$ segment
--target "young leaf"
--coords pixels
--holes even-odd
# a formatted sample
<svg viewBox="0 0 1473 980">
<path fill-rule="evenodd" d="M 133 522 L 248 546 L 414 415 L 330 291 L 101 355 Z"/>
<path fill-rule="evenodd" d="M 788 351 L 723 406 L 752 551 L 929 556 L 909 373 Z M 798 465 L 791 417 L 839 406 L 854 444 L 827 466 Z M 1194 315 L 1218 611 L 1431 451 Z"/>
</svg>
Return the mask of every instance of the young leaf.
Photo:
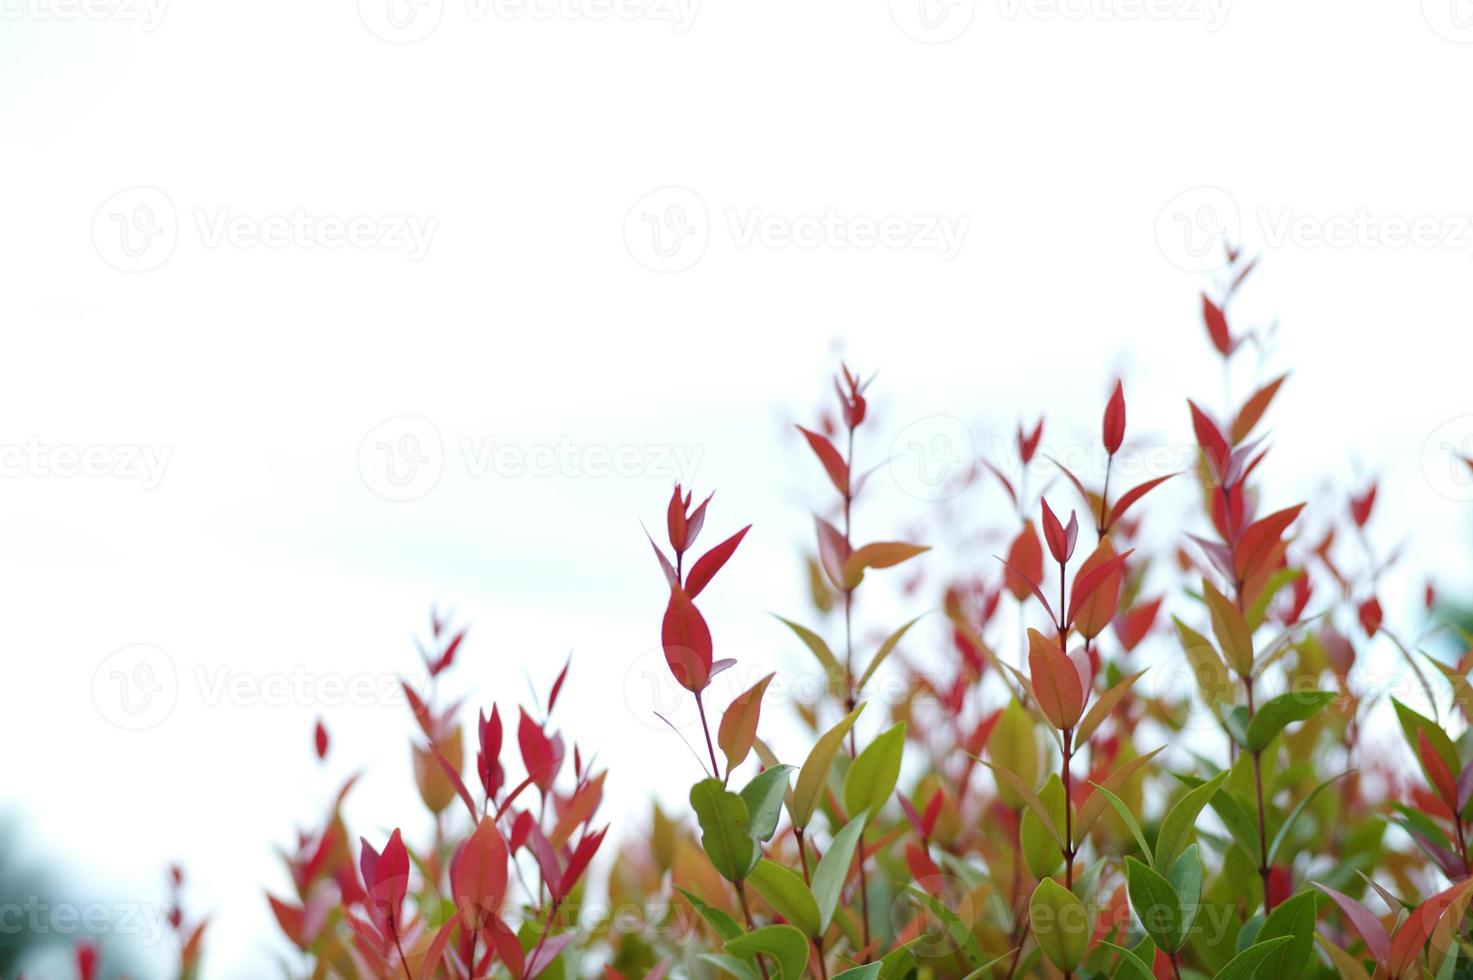
<svg viewBox="0 0 1473 980">
<path fill-rule="evenodd" d="M 1290 937 L 1281 937 L 1252 945 L 1236 955 L 1223 969 L 1216 974 L 1215 980 L 1253 980 L 1258 974 L 1259 967 L 1269 955 L 1282 946 L 1290 942 Z M 1265 980 L 1270 976 L 1278 977 L 1278 974 L 1265 975 Z"/>
<path fill-rule="evenodd" d="M 714 547 L 695 562 L 688 575 L 685 585 L 688 595 L 694 600 L 730 558 L 752 525 L 748 525 L 729 538 Z"/>
<path fill-rule="evenodd" d="M 813 896 L 808 887 L 797 873 L 783 865 L 764 859 L 759 862 L 748 879 L 754 888 L 779 914 L 811 938 L 819 936 L 819 909 Z"/>
<path fill-rule="evenodd" d="M 1289 692 L 1274 698 L 1259 708 L 1247 726 L 1245 746 L 1252 753 L 1261 753 L 1288 724 L 1309 719 L 1335 699 L 1336 693 L 1329 691 Z"/>
<path fill-rule="evenodd" d="M 891 567 L 897 565 L 929 550 L 928 546 L 913 545 L 902 542 L 877 542 L 865 545 L 853 551 L 846 559 L 843 566 L 843 576 L 847 588 L 853 588 L 862 580 L 866 570 Z"/>
<path fill-rule="evenodd" d="M 1079 720 L 1083 711 L 1086 694 L 1082 687 L 1077 669 L 1056 643 L 1030 628 L 1028 632 L 1029 648 L 1028 656 L 1031 679 L 1040 709 L 1055 728 L 1061 730 L 1072 728 Z"/>
<path fill-rule="evenodd" d="M 772 614 L 792 630 L 819 661 L 832 685 L 837 682 L 842 682 L 845 671 L 821 636 L 811 630 L 785 618 Z"/>
<path fill-rule="evenodd" d="M 844 809 L 850 813 L 865 810 L 873 814 L 878 813 L 894 791 L 898 779 L 905 742 L 905 725 L 902 721 L 875 738 L 854 760 L 846 773 L 843 786 Z"/>
<path fill-rule="evenodd" d="M 877 669 L 893 651 L 899 642 L 908 631 L 922 616 L 917 616 L 901 626 L 884 640 L 869 663 L 856 685 L 856 690 L 862 691 Z"/>
<path fill-rule="evenodd" d="M 1075 740 L 1077 744 L 1084 744 L 1130 690 L 1134 684 L 1146 671 L 1142 670 L 1125 677 L 1096 699 L 1079 723 L 1075 731 Z"/>
<path fill-rule="evenodd" d="M 695 784 L 690 793 L 690 803 L 697 816 L 702 832 L 702 845 L 715 868 L 730 882 L 739 882 L 745 878 L 760 856 L 760 847 L 751 836 L 748 809 L 741 796 L 726 790 L 719 779 L 711 778 Z"/>
<path fill-rule="evenodd" d="M 1380 919 L 1361 903 L 1327 886 L 1316 883 L 1315 886 L 1331 898 L 1337 904 L 1348 921 L 1364 941 L 1367 950 L 1384 969 L 1389 962 L 1391 950 L 1390 937 Z"/>
<path fill-rule="evenodd" d="M 1227 661 L 1240 676 L 1247 677 L 1252 674 L 1254 653 L 1251 633 L 1241 612 L 1210 581 L 1203 579 L 1203 593 L 1209 609 L 1213 632 Z"/>
<path fill-rule="evenodd" d="M 1155 851 L 1157 867 L 1170 867 L 1180 853 L 1185 849 L 1201 810 L 1207 805 L 1227 777 L 1229 772 L 1223 771 L 1205 783 L 1190 790 L 1167 811 L 1158 832 Z"/>
<path fill-rule="evenodd" d="M 849 475 L 848 468 L 841 455 L 828 439 L 823 435 L 800 426 L 796 426 L 803 435 L 812 450 L 819 459 L 835 488 L 843 496 L 847 496 L 849 491 Z"/>
<path fill-rule="evenodd" d="M 788 775 L 796 768 L 790 765 L 778 765 L 763 770 L 742 789 L 740 794 L 749 811 L 749 832 L 756 841 L 769 841 L 776 830 L 788 786 Z"/>
<path fill-rule="evenodd" d="M 775 674 L 769 673 L 748 690 L 733 700 L 724 713 L 718 729 L 717 742 L 726 758 L 728 773 L 742 763 L 750 752 L 756 736 L 763 696 Z"/>
<path fill-rule="evenodd" d="M 669 602 L 663 619 L 661 635 L 664 654 L 672 674 L 681 686 L 692 692 L 700 692 L 709 684 L 713 654 L 711 634 L 705 621 L 684 590 L 677 586 L 671 589 Z"/>
<path fill-rule="evenodd" d="M 857 847 L 869 814 L 862 811 L 853 815 L 848 823 L 834 835 L 828 850 L 823 855 L 813 873 L 812 890 L 819 912 L 820 931 L 826 931 L 839 901 Z"/>
<path fill-rule="evenodd" d="M 724 949 L 739 956 L 748 957 L 764 954 L 771 956 L 777 965 L 777 973 L 771 980 L 798 980 L 807 966 L 809 951 L 809 941 L 799 929 L 791 925 L 780 924 L 762 927 L 726 942 Z"/>
<path fill-rule="evenodd" d="M 864 708 L 864 703 L 860 703 L 838 723 L 819 738 L 801 768 L 789 807 L 794 826 L 799 829 L 806 828 L 816 808 L 825 786 L 835 758 L 842 746 L 843 741 Z"/>
<path fill-rule="evenodd" d="M 1128 892 L 1132 908 L 1145 931 L 1160 948 L 1169 953 L 1178 950 L 1184 938 L 1179 898 L 1169 881 L 1155 870 L 1134 858 L 1127 856 L 1125 860 Z"/>
<path fill-rule="evenodd" d="M 1080 899 L 1052 878 L 1044 878 L 1034 890 L 1029 905 L 1030 922 L 1037 941 L 1048 960 L 1061 970 L 1072 971 L 1083 961 L 1091 934 L 1092 920 Z"/>
</svg>

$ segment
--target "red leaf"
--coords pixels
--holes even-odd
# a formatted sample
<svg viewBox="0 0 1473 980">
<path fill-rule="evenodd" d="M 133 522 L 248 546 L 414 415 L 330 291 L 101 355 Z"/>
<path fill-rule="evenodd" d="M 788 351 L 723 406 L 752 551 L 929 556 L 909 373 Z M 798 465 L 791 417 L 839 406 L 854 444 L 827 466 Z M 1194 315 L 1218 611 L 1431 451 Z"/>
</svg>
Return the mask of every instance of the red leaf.
<svg viewBox="0 0 1473 980">
<path fill-rule="evenodd" d="M 559 894 L 566 895 L 570 893 L 575 884 L 599 849 L 607 832 L 607 827 L 595 833 L 585 834 L 569 859 L 568 864 L 563 873 L 558 890 Z"/>
<path fill-rule="evenodd" d="M 838 451 L 826 437 L 801 426 L 797 426 L 822 464 L 835 487 L 841 495 L 847 497 L 849 490 L 849 473 L 847 465 Z"/>
<path fill-rule="evenodd" d="M 678 556 L 687 549 L 688 525 L 686 511 L 690 498 L 689 493 L 682 499 L 681 486 L 677 483 L 673 490 L 671 498 L 667 505 L 667 533 L 672 548 Z"/>
<path fill-rule="evenodd" d="M 1229 445 L 1214 421 L 1193 402 L 1188 400 L 1194 433 L 1208 466 L 1211 475 L 1218 484 L 1224 484 L 1231 453 Z"/>
<path fill-rule="evenodd" d="M 1073 511 L 1067 528 L 1062 525 L 1047 503 L 1046 499 L 1041 499 L 1044 536 L 1054 560 L 1061 564 L 1066 563 L 1072 555 L 1077 538 L 1078 526 L 1077 515 Z"/>
<path fill-rule="evenodd" d="M 1383 617 L 1382 609 L 1378 601 L 1374 596 L 1359 605 L 1357 610 L 1360 623 L 1365 631 L 1368 637 L 1373 636 L 1380 628 Z"/>
<path fill-rule="evenodd" d="M 1246 401 L 1238 413 L 1232 424 L 1230 434 L 1233 443 L 1237 444 L 1247 437 L 1262 417 L 1288 375 L 1279 377 L 1255 391 Z"/>
<path fill-rule="evenodd" d="M 677 682 L 691 692 L 699 692 L 708 685 L 712 667 L 713 647 L 708 625 L 682 588 L 675 587 L 671 591 L 662 626 L 662 643 L 666 660 Z"/>
<path fill-rule="evenodd" d="M 1029 644 L 1029 665 L 1032 684 L 1041 710 L 1052 725 L 1060 730 L 1073 728 L 1082 716 L 1086 693 L 1083 689 L 1076 666 L 1055 642 L 1031 628 L 1028 632 Z"/>
<path fill-rule="evenodd" d="M 1127 510 L 1140 499 L 1156 487 L 1178 474 L 1173 473 L 1150 480 L 1133 488 L 1125 493 L 1112 507 L 1105 529 L 1106 531 L 1123 517 Z"/>
<path fill-rule="evenodd" d="M 1082 601 L 1079 607 L 1080 614 L 1075 624 L 1081 635 L 1090 640 L 1097 636 L 1111 621 L 1118 609 L 1123 579 L 1123 570 L 1118 569 L 1102 581 L 1089 598 Z M 1114 556 L 1113 546 L 1108 535 L 1101 538 L 1096 548 L 1080 566 L 1075 576 L 1075 591 L 1079 592 L 1080 584 L 1088 574 Z"/>
<path fill-rule="evenodd" d="M 1030 463 L 1040 443 L 1044 424 L 1044 420 L 1041 416 L 1030 434 L 1026 434 L 1020 424 L 1017 431 L 1017 441 L 1022 463 L 1026 465 Z"/>
<path fill-rule="evenodd" d="M 566 677 L 571 664 L 571 653 L 570 653 L 564 667 L 560 672 L 555 681 L 549 694 L 548 709 L 549 714 L 552 712 Z"/>
<path fill-rule="evenodd" d="M 692 600 L 696 597 L 730 558 L 750 528 L 750 524 L 729 538 L 714 547 L 696 561 L 687 577 L 686 586 L 687 593 Z"/>
<path fill-rule="evenodd" d="M 667 585 L 672 587 L 679 584 L 675 568 L 646 531 L 646 535 L 657 558 L 667 581 Z"/>
<path fill-rule="evenodd" d="M 1042 549 L 1034 524 L 1029 520 L 1023 527 L 1010 545 L 1007 558 L 1004 562 L 1009 571 L 1005 578 L 1006 586 L 1018 601 L 1023 601 L 1029 592 L 1038 593 L 1038 583 L 1042 577 Z"/>
<path fill-rule="evenodd" d="M 820 562 L 834 587 L 842 590 L 846 590 L 844 566 L 851 552 L 850 546 L 842 534 L 827 521 L 815 515 L 815 522 L 818 541 Z"/>
<path fill-rule="evenodd" d="M 1066 623 L 1073 623 L 1080 609 L 1096 590 L 1110 578 L 1133 552 L 1131 549 L 1109 558 L 1093 568 L 1087 570 L 1081 569 L 1074 581 L 1069 600 Z"/>
<path fill-rule="evenodd" d="M 934 896 L 938 895 L 942 892 L 946 879 L 924 848 L 908 841 L 905 850 L 905 857 L 911 876 L 917 884 Z"/>
<path fill-rule="evenodd" d="M 1229 327 L 1224 312 L 1203 293 L 1202 300 L 1204 321 L 1211 341 L 1216 349 L 1225 357 L 1231 355 L 1237 346 L 1231 337 Z"/>
<path fill-rule="evenodd" d="M 1446 762 L 1431 745 L 1423 729 L 1418 727 L 1417 733 L 1419 757 L 1430 784 L 1441 800 L 1449 806 L 1450 810 L 1457 810 L 1458 791 L 1455 780 Z"/>
<path fill-rule="evenodd" d="M 548 790 L 562 761 L 562 754 L 554 740 L 548 738 L 542 729 L 529 717 L 524 709 L 519 709 L 518 743 L 523 762 L 530 780 L 545 794 Z"/>
<path fill-rule="evenodd" d="M 1353 519 L 1358 526 L 1363 527 L 1369 520 L 1377 495 L 1377 483 L 1373 481 L 1362 495 L 1351 497 L 1350 505 Z"/>
<path fill-rule="evenodd" d="M 1108 403 L 1103 416 L 1102 431 L 1103 440 L 1107 453 L 1112 455 L 1119 450 L 1123 442 L 1126 424 L 1126 409 L 1121 382 L 1117 381 L 1114 391 Z"/>
<path fill-rule="evenodd" d="M 1233 561 L 1232 570 L 1238 581 L 1245 581 L 1258 569 L 1261 563 L 1271 556 L 1283 533 L 1302 511 L 1304 503 L 1274 513 L 1251 524 L 1244 530 L 1233 550 Z"/>
<path fill-rule="evenodd" d="M 1127 652 L 1132 651 L 1144 638 L 1155 621 L 1164 597 L 1157 598 L 1139 603 L 1126 612 L 1115 617 L 1114 624 L 1117 637 Z"/>
<path fill-rule="evenodd" d="M 314 745 L 316 754 L 319 759 L 325 759 L 329 748 L 329 735 L 322 721 L 320 719 L 316 722 L 314 734 Z"/>
<path fill-rule="evenodd" d="M 1382 922 L 1367 908 L 1357 901 L 1327 886 L 1316 883 L 1316 887 L 1330 897 L 1339 907 L 1350 923 L 1360 935 L 1372 957 L 1385 969 L 1390 960 L 1390 938 Z"/>
<path fill-rule="evenodd" d="M 489 918 L 497 915 L 506 890 L 508 871 L 508 847 L 490 816 L 483 816 L 472 835 L 460 845 L 451 861 L 450 873 L 451 891 L 456 906 L 474 931 L 480 929 Z"/>
</svg>

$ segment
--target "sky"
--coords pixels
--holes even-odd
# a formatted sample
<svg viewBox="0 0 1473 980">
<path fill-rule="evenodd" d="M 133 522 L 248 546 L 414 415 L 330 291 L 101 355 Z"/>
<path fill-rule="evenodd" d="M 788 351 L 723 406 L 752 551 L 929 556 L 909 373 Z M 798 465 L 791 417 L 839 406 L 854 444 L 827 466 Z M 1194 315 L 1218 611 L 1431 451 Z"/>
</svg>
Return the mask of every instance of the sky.
<svg viewBox="0 0 1473 980">
<path fill-rule="evenodd" d="M 1390 5 L 1207 0 L 925 0 L 711 3 L 694 0 L 371 0 L 231 6 L 188 0 L 0 0 L 0 306 L 9 370 L 0 391 L 0 575 L 7 670 L 0 711 L 13 753 L 0 797 L 38 862 L 54 868 L 76 901 L 157 914 L 169 860 L 187 866 L 190 908 L 213 915 L 205 980 L 263 975 L 279 953 L 262 890 L 286 885 L 273 849 L 318 817 L 343 777 L 366 768 L 349 814 L 373 835 L 424 822 L 410 793 L 407 712 L 391 682 L 416 668 L 413 640 L 435 603 L 472 627 L 455 683 L 473 704 L 513 705 L 574 657 L 562 715 L 610 768 L 610 816 L 644 813 L 648 759 L 695 765 L 652 715 L 662 585 L 640 525 L 658 528 L 674 480 L 715 493 L 707 535 L 755 527 L 706 602 L 719 645 L 752 671 L 801 668 L 801 652 L 768 614 L 805 612 L 799 561 L 824 484 L 790 428 L 827 405 L 838 358 L 874 373 L 875 430 L 859 452 L 881 467 L 862 533 L 953 527 L 935 561 L 991 573 L 989 542 L 971 532 L 1003 508 L 996 486 L 937 501 L 921 469 L 965 455 L 1004 459 L 1014 424 L 1047 413 L 1046 447 L 1059 454 L 1088 449 L 1113 378 L 1125 381 L 1134 445 L 1179 450 L 1189 437 L 1186 396 L 1220 410 L 1224 383 L 1200 325 L 1200 293 L 1219 275 L 1222 228 L 1263 257 L 1233 316 L 1273 342 L 1235 357 L 1231 396 L 1292 370 L 1274 411 L 1266 486 L 1285 504 L 1381 478 L 1377 546 L 1406 543 L 1405 569 L 1384 583 L 1388 620 L 1411 624 L 1428 570 L 1448 596 L 1467 591 L 1470 481 L 1448 463 L 1452 448 L 1473 452 L 1473 406 L 1467 395 L 1473 212 L 1465 106 L 1473 19 L 1457 0 Z M 316 717 L 334 736 L 325 767 L 309 751 Z M 142 956 L 167 955 L 145 924 Z M 872 609 L 874 627 L 907 605 Z"/>
</svg>

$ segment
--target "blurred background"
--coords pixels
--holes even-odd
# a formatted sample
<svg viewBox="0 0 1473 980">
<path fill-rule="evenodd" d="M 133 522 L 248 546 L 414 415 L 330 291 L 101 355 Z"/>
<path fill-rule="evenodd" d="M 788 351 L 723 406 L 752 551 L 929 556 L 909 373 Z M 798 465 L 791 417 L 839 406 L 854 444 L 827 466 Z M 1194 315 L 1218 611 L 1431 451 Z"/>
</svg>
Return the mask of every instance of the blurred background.
<svg viewBox="0 0 1473 980">
<path fill-rule="evenodd" d="M 574 658 L 561 708 L 610 770 L 608 811 L 618 834 L 646 812 L 651 764 L 696 767 L 658 720 L 662 583 L 640 524 L 659 529 L 672 482 L 711 492 L 708 539 L 756 525 L 703 607 L 723 654 L 752 671 L 806 667 L 800 647 L 769 614 L 802 611 L 812 509 L 827 498 L 824 479 L 791 428 L 830 407 L 839 358 L 870 375 L 875 423 L 859 457 L 878 467 L 855 533 L 931 540 L 933 567 L 998 575 L 982 519 L 1008 510 L 995 482 L 956 480 L 974 458 L 1015 466 L 1014 426 L 1046 414 L 1045 451 L 1086 460 L 1113 380 L 1123 378 L 1141 478 L 1179 467 L 1190 441 L 1186 396 L 1217 412 L 1284 370 L 1263 477 L 1279 506 L 1310 499 L 1307 528 L 1378 478 L 1375 547 L 1404 553 L 1378 589 L 1389 623 L 1416 632 L 1427 580 L 1453 603 L 1468 593 L 1471 482 L 1452 454 L 1471 451 L 1472 133 L 1459 119 L 1473 47 L 1473 19 L 1452 0 L 1386 5 L 1205 0 L 926 0 L 706 3 L 695 0 L 382 0 L 224 5 L 188 0 L 0 0 L 0 314 L 9 369 L 0 391 L 0 580 L 6 665 L 0 711 L 10 751 L 0 794 L 0 972 L 68 977 L 74 942 L 95 941 L 110 969 L 160 977 L 173 956 L 166 867 L 184 864 L 189 908 L 211 918 L 205 978 L 274 976 L 285 954 L 262 893 L 285 882 L 276 853 L 361 768 L 348 811 L 361 831 L 416 827 L 406 708 L 394 679 L 422 672 L 413 644 L 434 606 L 471 626 L 455 679 L 471 706 L 512 705 Z M 1234 328 L 1255 333 L 1225 379 L 1202 327 L 1200 293 L 1222 275 L 1224 236 L 1263 258 L 1233 309 Z M 1154 499 L 1201 531 L 1185 482 Z M 333 738 L 325 764 L 311 752 L 317 718 Z M 918 656 L 946 632 L 934 622 L 917 634 Z M 934 593 L 894 601 L 917 612 Z M 1038 459 L 1031 486 L 1056 478 Z"/>
</svg>

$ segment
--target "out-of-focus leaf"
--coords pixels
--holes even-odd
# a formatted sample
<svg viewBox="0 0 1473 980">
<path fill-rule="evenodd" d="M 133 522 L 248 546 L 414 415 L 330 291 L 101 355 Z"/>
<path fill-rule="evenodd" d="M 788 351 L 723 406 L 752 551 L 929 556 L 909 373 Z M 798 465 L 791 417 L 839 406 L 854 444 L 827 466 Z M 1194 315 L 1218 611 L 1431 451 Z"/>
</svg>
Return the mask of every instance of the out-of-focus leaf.
<svg viewBox="0 0 1473 980">
<path fill-rule="evenodd" d="M 828 779 L 834 760 L 841 748 L 843 741 L 864 708 L 865 703 L 860 703 L 847 715 L 818 739 L 801 768 L 789 807 L 794 826 L 800 829 L 806 828 L 813 815 Z"/>
</svg>

